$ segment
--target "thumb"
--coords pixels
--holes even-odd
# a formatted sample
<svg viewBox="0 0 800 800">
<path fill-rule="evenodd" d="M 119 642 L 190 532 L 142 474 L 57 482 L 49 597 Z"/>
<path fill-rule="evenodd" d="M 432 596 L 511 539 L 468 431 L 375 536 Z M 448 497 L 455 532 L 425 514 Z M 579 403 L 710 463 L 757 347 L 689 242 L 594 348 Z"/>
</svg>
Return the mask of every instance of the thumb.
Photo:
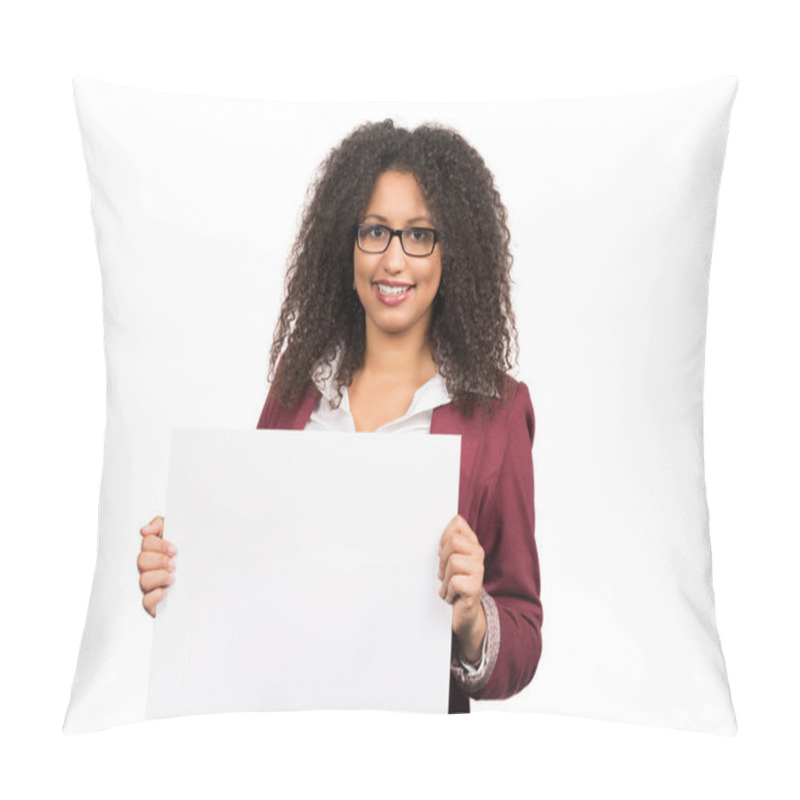
<svg viewBox="0 0 800 800">
<path fill-rule="evenodd" d="M 163 537 L 163 528 L 164 518 L 161 516 L 157 516 L 139 530 L 142 536 L 154 535 Z"/>
</svg>

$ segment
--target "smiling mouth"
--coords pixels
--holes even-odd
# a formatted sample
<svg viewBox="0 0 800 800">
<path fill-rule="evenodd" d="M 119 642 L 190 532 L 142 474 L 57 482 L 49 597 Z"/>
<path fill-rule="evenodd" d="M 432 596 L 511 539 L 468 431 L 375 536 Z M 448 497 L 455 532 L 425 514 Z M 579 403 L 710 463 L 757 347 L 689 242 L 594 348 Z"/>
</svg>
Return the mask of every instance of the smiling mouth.
<svg viewBox="0 0 800 800">
<path fill-rule="evenodd" d="M 381 283 L 375 283 L 379 293 L 386 296 L 395 296 L 407 293 L 411 289 L 413 288 L 413 285 L 402 285 L 392 286 Z"/>
</svg>

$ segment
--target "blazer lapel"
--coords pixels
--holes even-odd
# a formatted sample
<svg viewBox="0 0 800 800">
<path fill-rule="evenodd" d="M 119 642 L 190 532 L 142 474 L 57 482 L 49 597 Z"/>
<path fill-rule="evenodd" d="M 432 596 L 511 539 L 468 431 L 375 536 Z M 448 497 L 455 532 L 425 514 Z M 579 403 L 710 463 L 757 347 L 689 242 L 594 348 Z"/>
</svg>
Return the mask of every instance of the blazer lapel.
<svg viewBox="0 0 800 800">
<path fill-rule="evenodd" d="M 304 429 L 315 407 L 318 400 L 321 396 L 321 393 L 313 383 L 302 401 L 294 417 L 291 421 L 291 429 L 300 430 Z"/>
</svg>

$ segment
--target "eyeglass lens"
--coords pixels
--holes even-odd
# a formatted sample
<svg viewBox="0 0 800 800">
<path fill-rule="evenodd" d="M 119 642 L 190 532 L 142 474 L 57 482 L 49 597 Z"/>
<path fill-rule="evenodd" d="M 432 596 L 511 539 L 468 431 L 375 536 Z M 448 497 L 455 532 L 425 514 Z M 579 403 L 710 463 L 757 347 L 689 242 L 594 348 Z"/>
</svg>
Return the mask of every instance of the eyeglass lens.
<svg viewBox="0 0 800 800">
<path fill-rule="evenodd" d="M 435 243 L 435 238 L 433 230 L 422 228 L 409 228 L 402 231 L 401 236 L 401 243 L 404 250 L 408 255 L 423 256 L 430 255 L 433 251 Z M 385 226 L 377 225 L 363 225 L 358 230 L 358 245 L 365 251 L 371 253 L 382 253 L 388 248 L 392 234 L 391 230 Z"/>
</svg>

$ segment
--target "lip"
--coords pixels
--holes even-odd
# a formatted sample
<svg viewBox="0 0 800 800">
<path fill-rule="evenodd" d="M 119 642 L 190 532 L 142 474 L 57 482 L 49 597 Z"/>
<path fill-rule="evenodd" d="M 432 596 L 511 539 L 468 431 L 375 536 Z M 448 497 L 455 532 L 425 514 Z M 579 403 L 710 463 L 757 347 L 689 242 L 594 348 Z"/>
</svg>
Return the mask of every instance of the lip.
<svg viewBox="0 0 800 800">
<path fill-rule="evenodd" d="M 412 292 L 414 288 L 414 284 L 410 284 L 396 281 L 382 281 L 373 282 L 373 289 L 375 297 L 383 304 L 389 306 L 396 306 L 406 301 L 409 296 Z M 395 295 L 382 295 L 378 287 L 381 284 L 388 286 L 400 286 L 409 287 L 408 291 Z"/>
</svg>

